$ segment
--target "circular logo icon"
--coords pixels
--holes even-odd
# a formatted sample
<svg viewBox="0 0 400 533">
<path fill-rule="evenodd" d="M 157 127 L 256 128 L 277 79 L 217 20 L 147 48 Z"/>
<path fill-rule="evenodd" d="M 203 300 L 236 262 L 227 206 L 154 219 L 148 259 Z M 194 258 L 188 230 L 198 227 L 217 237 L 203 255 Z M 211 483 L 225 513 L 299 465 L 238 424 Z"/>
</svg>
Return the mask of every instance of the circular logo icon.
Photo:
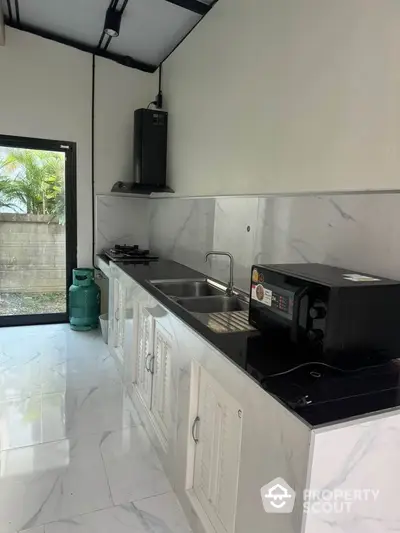
<svg viewBox="0 0 400 533">
<path fill-rule="evenodd" d="M 258 285 L 256 288 L 256 295 L 258 300 L 262 301 L 264 298 L 264 289 L 262 285 Z"/>
<path fill-rule="evenodd" d="M 252 275 L 252 281 L 254 282 L 258 282 L 259 278 L 258 272 L 257 269 L 254 269 Z"/>
</svg>

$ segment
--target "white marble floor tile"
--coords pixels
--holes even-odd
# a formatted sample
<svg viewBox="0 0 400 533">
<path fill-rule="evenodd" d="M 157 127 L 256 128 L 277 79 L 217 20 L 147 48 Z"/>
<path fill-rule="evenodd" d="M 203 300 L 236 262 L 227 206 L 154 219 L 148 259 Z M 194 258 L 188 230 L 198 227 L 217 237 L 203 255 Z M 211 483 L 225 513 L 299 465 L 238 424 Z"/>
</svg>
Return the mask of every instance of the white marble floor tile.
<svg viewBox="0 0 400 533">
<path fill-rule="evenodd" d="M 60 325 L 13 328 L 4 328 L 0 337 L 0 533 L 64 533 L 68 532 L 95 533 L 188 533 L 189 528 L 136 411 L 120 380 L 116 366 L 98 332 L 73 333 L 67 324 Z"/>
<path fill-rule="evenodd" d="M 42 370 L 41 375 L 42 393 L 61 392 L 72 389 L 79 389 L 120 384 L 121 380 L 114 362 L 112 358 L 109 354 L 100 353 L 97 355 L 92 355 L 82 354 L 82 357 L 77 357 L 58 362 L 54 362 L 47 364 Z"/>
<path fill-rule="evenodd" d="M 45 528 L 45 533 L 162 533 L 190 533 L 191 531 L 186 519 L 174 493 L 167 494 L 146 499 L 136 503 L 129 503 L 92 513 L 49 524 Z"/>
<path fill-rule="evenodd" d="M 113 501 L 116 505 L 164 493 L 172 490 L 154 450 L 143 427 L 137 426 L 104 435 L 100 448 L 104 461 Z"/>
<path fill-rule="evenodd" d="M 40 393 L 42 388 L 41 379 L 41 371 L 40 354 L 27 361 L 16 364 L 13 359 L 9 364 L 2 364 L 0 361 L 0 401 L 14 399 L 24 399 L 34 394 Z"/>
<path fill-rule="evenodd" d="M 0 403 L 0 450 L 10 449 L 85 435 L 117 430 L 127 427 L 141 425 L 140 420 L 130 398 L 120 384 L 112 387 L 94 387 L 87 389 L 71 389 L 64 393 L 45 394 L 32 396 L 24 400 L 16 400 Z"/>
<path fill-rule="evenodd" d="M 98 433 L 117 430 L 127 427 L 140 425 L 140 420 L 136 410 L 130 398 L 126 393 L 122 385 L 110 387 L 93 387 L 89 389 L 75 390 L 70 390 L 64 395 L 60 395 L 60 402 L 65 402 L 64 408 L 60 406 L 60 412 L 65 412 L 65 429 L 67 437 L 90 433 Z"/>
<path fill-rule="evenodd" d="M 46 523 L 109 507 L 112 505 L 108 483 L 99 447 L 101 435 L 92 435 L 78 438 L 5 451 L 0 454 L 0 532 L 10 533 L 39 526 Z"/>
<path fill-rule="evenodd" d="M 67 324 L 54 326 L 40 326 L 21 328 L 3 328 L 0 344 L 0 400 L 15 399 L 23 399 L 37 393 L 65 392 L 66 390 L 113 385 L 121 382 L 118 372 L 99 331 L 83 332 L 72 332 Z"/>
<path fill-rule="evenodd" d="M 152 532 L 157 531 L 168 533 L 190 533 L 191 530 L 182 509 L 174 492 L 168 492 L 168 493 L 153 497 L 146 498 L 137 502 L 132 503 L 140 514 L 142 520 L 147 526 L 147 530 Z"/>
<path fill-rule="evenodd" d="M 42 411 L 41 395 L 39 394 L 20 400 L 9 400 L 0 403 L 0 450 L 4 450 L 41 443 L 43 442 Z"/>
</svg>

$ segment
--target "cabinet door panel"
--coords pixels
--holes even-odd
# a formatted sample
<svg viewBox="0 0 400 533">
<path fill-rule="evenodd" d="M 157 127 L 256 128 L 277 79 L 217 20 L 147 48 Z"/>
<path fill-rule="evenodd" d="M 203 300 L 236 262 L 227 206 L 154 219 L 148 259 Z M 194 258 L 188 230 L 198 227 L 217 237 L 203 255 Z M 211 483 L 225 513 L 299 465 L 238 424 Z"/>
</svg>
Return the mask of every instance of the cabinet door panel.
<svg viewBox="0 0 400 533">
<path fill-rule="evenodd" d="M 139 313 L 138 343 L 137 367 L 136 372 L 137 384 L 139 392 L 146 406 L 150 409 L 151 405 L 152 383 L 152 375 L 150 371 L 152 342 L 152 323 L 153 319 L 145 308 L 140 308 Z"/>
<path fill-rule="evenodd" d="M 194 477 L 193 488 L 200 503 L 218 533 L 233 533 L 234 529 L 237 494 L 242 426 L 242 412 L 237 402 L 226 393 L 214 379 L 201 369 L 200 373 L 199 404 L 198 415 L 200 419 L 199 426 L 199 441 L 196 447 Z"/>
<path fill-rule="evenodd" d="M 168 333 L 156 322 L 154 333 L 154 371 L 153 380 L 152 403 L 152 410 L 155 421 L 164 441 L 162 445 L 166 446 L 168 441 L 168 435 L 170 424 L 170 401 L 171 369 L 172 339 Z"/>
<path fill-rule="evenodd" d="M 124 359 L 124 343 L 125 321 L 126 302 L 125 299 L 125 288 L 123 284 L 119 280 L 114 280 L 117 285 L 117 290 L 114 292 L 116 301 L 116 316 L 115 327 L 114 344 L 116 354 L 122 363 Z"/>
</svg>

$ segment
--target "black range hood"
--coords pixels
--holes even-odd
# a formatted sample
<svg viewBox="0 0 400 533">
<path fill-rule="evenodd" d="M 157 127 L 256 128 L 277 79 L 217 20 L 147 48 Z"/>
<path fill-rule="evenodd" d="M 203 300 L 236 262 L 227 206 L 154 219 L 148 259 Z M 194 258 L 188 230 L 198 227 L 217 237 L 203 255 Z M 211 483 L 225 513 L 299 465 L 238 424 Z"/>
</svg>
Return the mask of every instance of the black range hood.
<svg viewBox="0 0 400 533">
<path fill-rule="evenodd" d="M 111 192 L 145 194 L 150 194 L 154 192 L 165 193 L 173 193 L 174 191 L 166 185 L 167 163 L 167 145 L 168 113 L 159 109 L 146 109 L 142 108 L 135 111 L 134 116 L 134 144 L 133 148 L 134 166 L 134 174 L 132 182 L 124 182 L 120 181 L 116 182 L 112 188 Z"/>
<path fill-rule="evenodd" d="M 111 192 L 149 195 L 152 193 L 174 193 L 175 191 L 167 186 L 162 187 L 158 187 L 153 185 L 149 185 L 131 182 L 126 182 L 118 181 L 112 186 Z"/>
</svg>

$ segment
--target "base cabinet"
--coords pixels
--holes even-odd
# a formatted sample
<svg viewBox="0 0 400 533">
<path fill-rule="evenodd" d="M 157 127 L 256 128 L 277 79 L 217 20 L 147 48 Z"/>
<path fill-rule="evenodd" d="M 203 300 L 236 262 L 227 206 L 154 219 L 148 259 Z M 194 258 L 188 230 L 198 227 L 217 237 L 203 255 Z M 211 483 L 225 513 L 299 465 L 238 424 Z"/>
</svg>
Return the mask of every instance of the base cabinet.
<svg viewBox="0 0 400 533">
<path fill-rule="evenodd" d="M 143 402 L 147 409 L 155 430 L 162 446 L 166 450 L 168 446 L 170 423 L 170 403 L 172 347 L 172 337 L 156 320 L 145 306 L 140 304 L 138 314 L 138 338 L 136 372 L 136 386 Z"/>
<path fill-rule="evenodd" d="M 114 267 L 111 271 L 111 277 L 109 283 L 110 288 L 109 303 L 109 319 L 108 340 L 109 348 L 123 365 L 124 359 L 124 350 L 125 322 L 127 305 L 126 304 L 126 288 L 124 282 L 118 274 Z"/>
<path fill-rule="evenodd" d="M 239 404 L 223 390 L 223 388 L 201 367 L 199 373 L 197 414 L 192 423 L 192 436 L 196 444 L 194 457 L 193 492 L 199 503 L 213 526 L 218 533 L 233 533 L 235 528 L 235 522 L 242 430 L 242 424 L 243 412 Z"/>
<path fill-rule="evenodd" d="M 110 297 L 114 311 L 125 302 L 125 315 L 123 337 L 126 385 L 173 489 L 177 495 L 194 533 L 300 533 L 303 522 L 302 502 L 296 501 L 292 514 L 265 513 L 259 489 L 278 476 L 282 477 L 299 493 L 306 488 L 311 440 L 310 431 L 302 422 L 256 384 L 220 352 L 182 320 L 166 308 L 141 285 L 127 277 L 120 268 L 113 265 L 111 269 L 119 284 L 110 279 Z M 110 349 L 115 354 L 114 344 L 118 345 L 118 311 L 113 321 L 114 336 Z"/>
<path fill-rule="evenodd" d="M 171 370 L 173 345 L 171 335 L 161 326 L 156 321 L 154 329 L 154 345 L 153 374 L 153 384 L 151 410 L 158 430 L 159 430 L 162 445 L 166 448 L 168 441 L 168 436 L 170 428 L 170 414 Z"/>
<path fill-rule="evenodd" d="M 137 357 L 136 382 L 138 391 L 147 409 L 151 410 L 152 394 L 152 385 L 153 381 L 152 376 L 152 366 L 154 365 L 152 345 L 153 329 L 153 318 L 145 307 L 139 307 L 138 323 L 138 340 Z"/>
</svg>

